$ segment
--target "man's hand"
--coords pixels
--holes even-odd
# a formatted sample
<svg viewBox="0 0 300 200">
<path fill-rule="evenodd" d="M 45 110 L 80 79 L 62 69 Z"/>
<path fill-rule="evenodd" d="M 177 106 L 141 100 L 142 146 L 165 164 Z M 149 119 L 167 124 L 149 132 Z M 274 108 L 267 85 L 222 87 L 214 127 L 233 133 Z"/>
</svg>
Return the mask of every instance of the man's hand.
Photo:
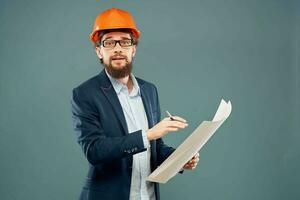
<svg viewBox="0 0 300 200">
<path fill-rule="evenodd" d="M 147 133 L 147 137 L 149 141 L 161 138 L 162 137 L 170 132 L 173 132 L 179 130 L 177 129 L 182 129 L 187 127 L 188 125 L 186 120 L 180 117 L 176 116 L 172 116 L 172 118 L 175 120 L 171 120 L 169 117 L 165 118 L 158 123 L 153 127 L 152 128 L 147 130 L 146 133 Z"/>
<path fill-rule="evenodd" d="M 195 169 L 199 161 L 199 153 L 198 153 L 194 156 L 193 156 L 191 160 L 186 163 L 183 167 L 183 169 L 191 170 Z"/>
</svg>

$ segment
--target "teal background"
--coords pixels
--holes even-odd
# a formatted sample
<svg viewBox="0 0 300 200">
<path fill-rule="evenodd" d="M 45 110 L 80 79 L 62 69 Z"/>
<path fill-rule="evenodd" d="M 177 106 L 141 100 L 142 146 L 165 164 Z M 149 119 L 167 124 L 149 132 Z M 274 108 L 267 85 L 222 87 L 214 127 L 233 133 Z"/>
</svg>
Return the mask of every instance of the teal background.
<svg viewBox="0 0 300 200">
<path fill-rule="evenodd" d="M 99 72 L 102 68 L 97 59 L 88 37 L 96 15 L 103 10 L 115 6 L 132 12 L 142 33 L 134 66 L 134 74 L 158 85 L 162 111 L 169 110 L 172 114 L 185 117 L 189 122 L 188 129 L 165 136 L 165 142 L 176 148 L 197 126 L 202 120 L 211 120 L 221 99 L 232 100 L 233 110 L 230 117 L 209 141 L 200 152 L 200 161 L 196 170 L 188 171 L 171 179 L 167 184 L 161 185 L 161 199 L 250 200 L 259 200 L 300 199 L 300 148 L 299 105 L 300 9 L 300 2 L 296 0 L 260 0 L 248 1 L 244 0 L 134 1 L 116 1 L 34 0 L 28 1 L 0 0 L 0 156 L 0 200 L 36 200 L 77 199 L 88 168 L 87 162 L 76 140 L 72 127 L 70 104 L 71 89 Z"/>
</svg>

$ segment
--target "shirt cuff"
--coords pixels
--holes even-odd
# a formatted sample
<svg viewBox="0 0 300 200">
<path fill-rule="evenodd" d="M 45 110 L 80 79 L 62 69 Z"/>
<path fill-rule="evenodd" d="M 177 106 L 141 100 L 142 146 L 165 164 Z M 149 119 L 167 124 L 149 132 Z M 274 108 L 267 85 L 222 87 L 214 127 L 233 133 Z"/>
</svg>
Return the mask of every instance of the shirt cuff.
<svg viewBox="0 0 300 200">
<path fill-rule="evenodd" d="M 144 146 L 144 147 L 148 149 L 150 147 L 150 143 L 147 137 L 147 134 L 145 130 L 142 130 L 142 135 Z"/>
</svg>

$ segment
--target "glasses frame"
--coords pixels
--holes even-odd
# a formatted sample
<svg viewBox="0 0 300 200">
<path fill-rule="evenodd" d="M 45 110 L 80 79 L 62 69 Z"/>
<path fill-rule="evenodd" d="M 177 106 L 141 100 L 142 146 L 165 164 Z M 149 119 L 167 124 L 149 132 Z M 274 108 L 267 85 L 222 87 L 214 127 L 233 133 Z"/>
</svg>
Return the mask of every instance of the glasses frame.
<svg viewBox="0 0 300 200">
<path fill-rule="evenodd" d="M 106 39 L 102 41 L 101 41 L 100 45 L 101 45 L 105 48 L 114 48 L 117 44 L 117 43 L 122 47 L 124 48 L 129 47 L 134 45 L 134 40 L 132 39 L 128 39 L 116 40 L 110 39 Z M 115 42 L 115 45 L 111 47 L 104 46 L 104 42 L 108 40 L 110 40 Z M 131 45 L 127 46 L 122 46 L 120 42 L 125 40 L 130 40 L 131 41 Z"/>
</svg>

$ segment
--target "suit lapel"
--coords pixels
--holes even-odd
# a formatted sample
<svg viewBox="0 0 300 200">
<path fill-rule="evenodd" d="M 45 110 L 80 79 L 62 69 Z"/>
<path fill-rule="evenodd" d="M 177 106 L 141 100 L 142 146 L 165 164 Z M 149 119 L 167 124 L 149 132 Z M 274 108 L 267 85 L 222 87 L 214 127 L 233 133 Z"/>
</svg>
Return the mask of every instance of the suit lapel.
<svg viewBox="0 0 300 200">
<path fill-rule="evenodd" d="M 99 74 L 100 86 L 104 94 L 112 106 L 114 111 L 122 126 L 125 134 L 128 134 L 128 129 L 125 117 L 123 112 L 122 107 L 119 100 L 117 95 L 110 81 L 105 72 L 105 70 L 101 70 L 103 71 Z"/>
<path fill-rule="evenodd" d="M 155 125 L 155 124 L 153 117 L 153 113 L 152 115 L 153 110 L 151 106 L 151 98 L 149 95 L 149 93 L 147 93 L 145 87 L 143 87 L 143 85 L 139 83 L 140 85 L 141 95 L 144 106 L 146 113 L 148 121 L 148 127 L 151 128 Z M 156 167 L 157 160 L 156 153 L 157 155 L 156 148 L 156 140 L 152 140 L 151 142 L 150 140 L 151 150 L 151 171 L 155 171 L 153 170 L 156 169 L 157 165 Z"/>
<path fill-rule="evenodd" d="M 145 87 L 144 89 L 143 85 L 140 85 L 141 96 L 145 110 L 147 117 L 148 123 L 148 127 L 151 128 L 154 124 L 152 114 L 152 110 L 150 102 L 150 98 L 146 91 L 145 92 Z"/>
</svg>

